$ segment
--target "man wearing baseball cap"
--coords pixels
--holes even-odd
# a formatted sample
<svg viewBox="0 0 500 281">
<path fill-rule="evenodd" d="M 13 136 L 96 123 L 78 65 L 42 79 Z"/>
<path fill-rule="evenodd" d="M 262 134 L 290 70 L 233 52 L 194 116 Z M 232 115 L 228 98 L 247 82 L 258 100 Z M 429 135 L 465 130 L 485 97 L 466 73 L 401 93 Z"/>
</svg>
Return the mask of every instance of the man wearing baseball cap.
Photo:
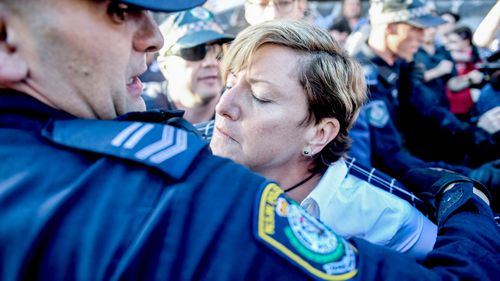
<svg viewBox="0 0 500 281">
<path fill-rule="evenodd" d="M 415 172 L 421 184 L 433 190 L 427 193 L 430 203 L 439 208 L 438 223 L 443 229 L 436 248 L 425 262 L 430 269 L 418 264 L 410 257 L 372 245 L 360 239 L 345 240 L 309 215 L 284 195 L 278 186 L 225 159 L 212 156 L 205 142 L 181 129 L 161 124 L 169 114 L 165 112 L 132 112 L 144 110 L 139 76 L 145 69 L 145 53 L 160 50 L 162 42 L 159 30 L 147 10 L 170 11 L 190 8 L 204 1 L 169 1 L 3 0 L 0 4 L 0 157 L 0 280 L 296 280 L 327 279 L 398 280 L 406 278 L 437 280 L 455 275 L 474 280 L 494 279 L 498 274 L 498 230 L 488 206 L 487 190 L 465 178 L 441 172 L 430 174 Z M 470 222 L 475 228 L 465 227 L 457 222 Z"/>
<path fill-rule="evenodd" d="M 366 149 L 359 144 L 368 143 L 371 148 L 371 162 L 373 166 L 397 178 L 402 177 L 410 168 L 425 167 L 440 167 L 468 175 L 473 171 L 469 167 L 442 162 L 431 162 L 425 161 L 413 155 L 404 148 L 401 132 L 405 129 L 410 130 L 414 128 L 401 124 L 401 118 L 418 110 L 410 107 L 417 100 L 434 94 L 423 86 L 420 81 L 419 72 L 414 67 L 412 60 L 423 40 L 424 27 L 432 27 L 440 24 L 444 21 L 438 16 L 421 0 L 372 0 L 369 12 L 371 27 L 369 38 L 354 54 L 362 64 L 365 71 L 367 83 L 369 87 L 370 101 L 364 108 L 367 126 L 363 126 L 363 119 L 359 119 L 352 131 L 354 140 L 352 152 L 354 158 L 365 153 Z M 455 132 L 461 127 L 452 123 L 456 118 L 440 110 L 435 117 L 443 118 L 434 122 L 448 124 L 446 128 L 450 133 Z M 432 105 L 427 105 L 422 108 L 430 115 L 433 109 Z M 415 121 L 422 122 L 427 122 L 422 116 Z M 369 130 L 369 134 L 361 134 L 364 130 Z M 355 139 L 358 135 L 365 138 Z M 367 141 L 366 136 L 372 139 Z M 432 135 L 427 137 L 432 140 Z"/>
<path fill-rule="evenodd" d="M 160 27 L 165 43 L 158 56 L 158 64 L 162 73 L 168 82 L 158 83 L 150 83 L 146 85 L 145 98 L 148 108 L 179 109 L 184 111 L 183 117 L 191 123 L 198 124 L 213 119 L 215 108 L 219 98 L 222 87 L 220 72 L 220 62 L 223 54 L 224 44 L 232 40 L 234 36 L 225 33 L 220 25 L 216 22 L 213 14 L 208 9 L 197 7 L 186 11 L 171 15 Z"/>
</svg>

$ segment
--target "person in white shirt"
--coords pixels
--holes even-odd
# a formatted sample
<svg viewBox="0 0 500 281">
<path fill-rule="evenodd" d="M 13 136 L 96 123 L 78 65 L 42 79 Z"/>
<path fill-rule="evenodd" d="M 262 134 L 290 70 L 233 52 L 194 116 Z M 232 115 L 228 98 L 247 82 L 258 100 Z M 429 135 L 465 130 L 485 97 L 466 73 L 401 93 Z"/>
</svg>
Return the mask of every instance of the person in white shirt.
<svg viewBox="0 0 500 281">
<path fill-rule="evenodd" d="M 214 154 L 230 158 L 267 178 L 275 180 L 282 186 L 289 197 L 300 203 L 307 210 L 341 235 L 361 237 L 369 241 L 421 258 L 432 249 L 436 236 L 436 226 L 420 212 L 405 201 L 348 172 L 345 156 L 351 144 L 348 132 L 366 98 L 366 86 L 362 69 L 356 60 L 346 54 L 335 40 L 325 31 L 299 21 L 270 21 L 247 28 L 239 34 L 224 57 L 222 73 L 226 88 L 216 108 L 215 126 L 210 146 Z"/>
</svg>

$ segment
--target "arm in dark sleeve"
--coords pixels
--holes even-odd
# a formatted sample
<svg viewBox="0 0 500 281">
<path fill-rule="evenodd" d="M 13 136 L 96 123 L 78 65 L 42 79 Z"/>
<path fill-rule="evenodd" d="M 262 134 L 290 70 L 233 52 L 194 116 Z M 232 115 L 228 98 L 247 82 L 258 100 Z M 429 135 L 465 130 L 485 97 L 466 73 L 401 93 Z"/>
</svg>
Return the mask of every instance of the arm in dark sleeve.
<svg viewBox="0 0 500 281">
<path fill-rule="evenodd" d="M 372 101 L 362 109 L 366 111 L 371 135 L 372 156 L 373 166 L 378 168 L 395 177 L 401 177 L 405 172 L 411 168 L 420 167 L 425 167 L 427 163 L 415 157 L 403 148 L 402 140 L 389 111 L 387 103 L 382 99 L 377 99 Z"/>
<path fill-rule="evenodd" d="M 459 143 L 459 147 L 473 157 L 468 161 L 482 163 L 496 159 L 500 156 L 497 142 L 494 137 L 482 129 L 470 123 L 459 120 L 449 109 L 437 101 L 437 95 L 433 90 L 426 86 L 417 79 L 410 77 L 406 79 L 413 79 L 405 83 L 411 84 L 410 90 L 400 92 L 400 97 L 402 112 L 406 119 L 417 120 L 421 123 L 428 124 L 429 130 L 438 132 L 440 138 L 445 138 L 439 143 Z"/>
<path fill-rule="evenodd" d="M 362 109 L 356 121 L 351 129 L 350 128 L 349 135 L 353 142 L 349 155 L 354 158 L 359 162 L 367 166 L 371 166 L 371 154 L 372 156 L 371 147 L 370 130 L 366 114 L 366 110 Z"/>
<path fill-rule="evenodd" d="M 480 199 L 474 195 L 465 202 L 452 214 L 446 220 L 439 228 L 438 235 L 434 250 L 430 252 L 421 265 L 417 264 L 409 257 L 392 252 L 386 249 L 378 249 L 362 240 L 354 239 L 353 242 L 359 250 L 360 260 L 360 267 L 359 280 L 398 280 L 442 280 L 496 280 L 499 273 L 498 264 L 500 264 L 500 238 L 499 229 L 494 220 L 490 208 Z"/>
</svg>

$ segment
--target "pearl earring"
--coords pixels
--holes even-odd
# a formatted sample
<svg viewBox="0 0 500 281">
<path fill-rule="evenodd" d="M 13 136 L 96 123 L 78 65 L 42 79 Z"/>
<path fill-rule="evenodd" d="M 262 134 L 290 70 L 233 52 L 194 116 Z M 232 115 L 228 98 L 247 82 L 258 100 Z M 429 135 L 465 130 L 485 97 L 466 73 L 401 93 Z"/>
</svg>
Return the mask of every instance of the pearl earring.
<svg viewBox="0 0 500 281">
<path fill-rule="evenodd" d="M 308 157 L 312 157 L 312 152 L 310 147 L 307 147 L 302 151 L 302 155 Z"/>
</svg>

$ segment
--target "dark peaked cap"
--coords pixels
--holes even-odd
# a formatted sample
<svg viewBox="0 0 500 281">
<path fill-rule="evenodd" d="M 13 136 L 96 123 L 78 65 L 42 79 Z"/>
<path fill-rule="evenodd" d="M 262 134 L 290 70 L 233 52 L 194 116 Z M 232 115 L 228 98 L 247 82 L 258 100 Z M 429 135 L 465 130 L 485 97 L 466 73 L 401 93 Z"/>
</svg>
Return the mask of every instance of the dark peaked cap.
<svg viewBox="0 0 500 281">
<path fill-rule="evenodd" d="M 166 12 L 174 12 L 184 10 L 198 6 L 202 5 L 207 0 L 122 0 L 121 2 L 133 5 L 148 10 Z"/>
</svg>

